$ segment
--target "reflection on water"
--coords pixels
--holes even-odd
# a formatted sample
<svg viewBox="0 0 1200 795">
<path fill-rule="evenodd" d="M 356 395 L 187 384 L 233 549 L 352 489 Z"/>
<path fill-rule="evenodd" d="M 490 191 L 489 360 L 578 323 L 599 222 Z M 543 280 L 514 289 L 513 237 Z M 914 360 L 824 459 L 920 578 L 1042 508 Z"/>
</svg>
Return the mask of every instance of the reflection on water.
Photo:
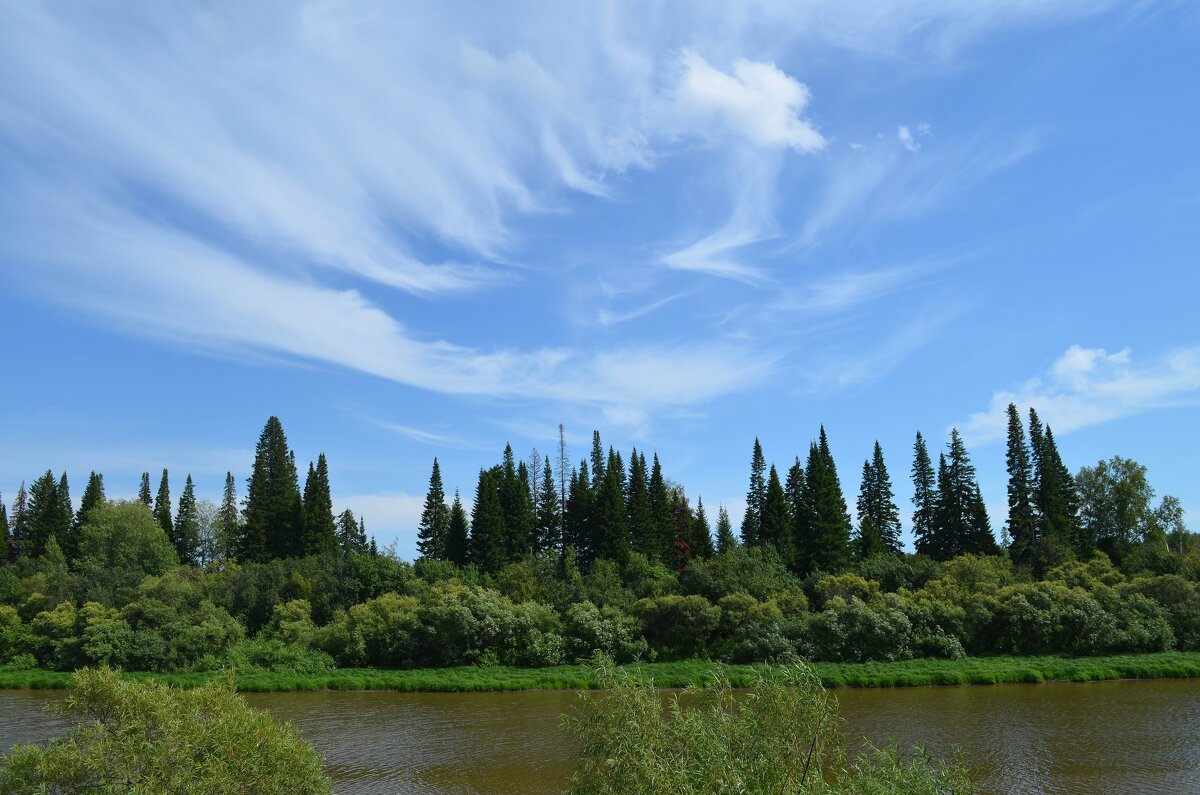
<svg viewBox="0 0 1200 795">
<path fill-rule="evenodd" d="M 847 735 L 881 743 L 894 736 L 903 748 L 918 742 L 939 753 L 956 744 L 984 776 L 984 792 L 1071 795 L 1143 793 L 1200 793 L 1200 681 L 1157 681 L 837 691 Z M 562 793 L 569 779 L 572 742 L 560 729 L 559 718 L 576 701 L 574 694 L 559 692 L 462 694 L 338 693 L 248 694 L 249 701 L 296 725 L 325 755 L 336 791 L 345 795 L 441 795 L 456 794 L 502 795 Z M 43 739 L 61 731 L 61 723 L 43 708 L 59 694 L 33 691 L 0 691 L 0 746 Z"/>
</svg>

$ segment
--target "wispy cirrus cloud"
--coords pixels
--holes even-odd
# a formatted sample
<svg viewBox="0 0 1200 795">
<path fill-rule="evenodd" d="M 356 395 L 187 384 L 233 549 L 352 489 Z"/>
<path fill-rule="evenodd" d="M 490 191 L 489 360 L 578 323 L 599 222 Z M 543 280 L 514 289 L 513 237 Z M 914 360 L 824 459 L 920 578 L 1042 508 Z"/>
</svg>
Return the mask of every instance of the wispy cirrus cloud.
<svg viewBox="0 0 1200 795">
<path fill-rule="evenodd" d="M 1002 439 L 1006 428 L 1006 408 L 1012 402 L 1024 411 L 1035 407 L 1041 419 L 1059 434 L 1160 408 L 1200 403 L 1200 347 L 1179 348 L 1141 366 L 1135 364 L 1130 348 L 1109 354 L 1106 350 L 1072 345 L 1050 366 L 1045 374 L 1032 378 L 1014 389 L 1001 390 L 993 394 L 987 410 L 971 414 L 960 426 L 965 438 L 975 443 Z"/>
</svg>

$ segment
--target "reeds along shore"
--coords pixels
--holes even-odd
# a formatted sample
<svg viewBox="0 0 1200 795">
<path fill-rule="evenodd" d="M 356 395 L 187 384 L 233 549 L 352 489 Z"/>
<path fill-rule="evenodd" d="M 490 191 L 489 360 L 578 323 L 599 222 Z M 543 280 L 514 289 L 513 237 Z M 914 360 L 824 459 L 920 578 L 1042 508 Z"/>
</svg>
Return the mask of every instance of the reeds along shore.
<svg viewBox="0 0 1200 795">
<path fill-rule="evenodd" d="M 976 657 L 957 660 L 928 659 L 888 662 L 812 664 L 826 687 L 901 687 L 947 685 L 987 685 L 1063 681 L 1080 682 L 1131 679 L 1200 678 L 1200 652 L 1168 652 L 1155 654 L 1123 655 L 1097 657 L 1019 656 Z M 341 669 L 316 675 L 295 675 L 245 670 L 236 672 L 237 689 L 246 692 L 280 692 L 334 690 L 385 690 L 409 692 L 462 692 L 589 689 L 596 686 L 590 664 L 543 668 L 489 667 L 468 666 L 401 670 L 377 669 Z M 627 665 L 662 688 L 676 688 L 704 684 L 717 664 L 703 660 Z M 73 673 L 37 670 L 0 670 L 0 689 L 60 689 L 69 686 Z M 222 674 L 217 672 L 167 673 L 129 672 L 127 678 L 157 681 L 180 687 L 196 687 Z M 759 665 L 722 665 L 733 686 L 749 686 Z"/>
</svg>

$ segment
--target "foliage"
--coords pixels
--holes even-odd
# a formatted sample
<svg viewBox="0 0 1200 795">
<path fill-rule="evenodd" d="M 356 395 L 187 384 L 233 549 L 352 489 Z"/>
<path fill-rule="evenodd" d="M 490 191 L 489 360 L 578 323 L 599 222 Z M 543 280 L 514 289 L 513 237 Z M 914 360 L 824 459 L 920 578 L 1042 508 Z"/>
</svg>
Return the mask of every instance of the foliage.
<svg viewBox="0 0 1200 795">
<path fill-rule="evenodd" d="M 914 761 L 905 761 L 894 750 L 872 753 L 848 762 L 838 729 L 836 701 L 823 689 L 819 676 L 803 665 L 775 668 L 756 677 L 751 692 L 735 696 L 725 672 L 714 669 L 707 684 L 670 697 L 665 709 L 653 683 L 615 670 L 602 662 L 596 676 L 607 692 L 602 698 L 584 695 L 565 723 L 580 740 L 579 765 L 572 782 L 571 795 L 598 795 L 635 792 L 669 792 L 684 795 L 732 795 L 770 792 L 784 794 L 849 792 L 932 793 L 967 793 L 975 790 L 964 769 L 932 762 L 919 753 Z"/>
<path fill-rule="evenodd" d="M 78 671 L 62 711 L 76 719 L 76 727 L 65 737 L 43 746 L 17 745 L 4 760 L 0 775 L 0 791 L 17 793 L 80 792 L 140 794 L 214 792 L 262 795 L 330 792 L 330 782 L 322 772 L 320 756 L 290 725 L 276 721 L 264 712 L 251 708 L 234 693 L 231 682 L 219 680 L 194 690 L 176 690 L 160 684 L 125 681 L 109 668 Z"/>
</svg>

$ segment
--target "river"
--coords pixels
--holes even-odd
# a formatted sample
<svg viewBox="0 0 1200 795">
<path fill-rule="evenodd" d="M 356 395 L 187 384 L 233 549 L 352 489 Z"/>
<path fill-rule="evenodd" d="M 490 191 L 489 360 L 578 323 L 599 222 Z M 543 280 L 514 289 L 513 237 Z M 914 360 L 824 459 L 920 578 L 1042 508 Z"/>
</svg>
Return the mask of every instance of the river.
<svg viewBox="0 0 1200 795">
<path fill-rule="evenodd" d="M 847 736 L 883 743 L 892 736 L 905 748 L 919 742 L 938 753 L 956 744 L 982 775 L 983 792 L 1070 795 L 1200 792 L 1200 681 L 1144 681 L 973 687 L 837 690 Z M 248 694 L 249 701 L 292 723 L 325 754 L 336 792 L 342 795 L 544 795 L 562 792 L 570 776 L 572 742 L 559 728 L 559 717 L 578 697 L 566 692 L 451 694 L 410 694 L 379 692 L 312 693 Z M 44 739 L 61 731 L 61 724 L 44 707 L 62 694 L 43 691 L 0 691 L 0 747 Z"/>
</svg>

